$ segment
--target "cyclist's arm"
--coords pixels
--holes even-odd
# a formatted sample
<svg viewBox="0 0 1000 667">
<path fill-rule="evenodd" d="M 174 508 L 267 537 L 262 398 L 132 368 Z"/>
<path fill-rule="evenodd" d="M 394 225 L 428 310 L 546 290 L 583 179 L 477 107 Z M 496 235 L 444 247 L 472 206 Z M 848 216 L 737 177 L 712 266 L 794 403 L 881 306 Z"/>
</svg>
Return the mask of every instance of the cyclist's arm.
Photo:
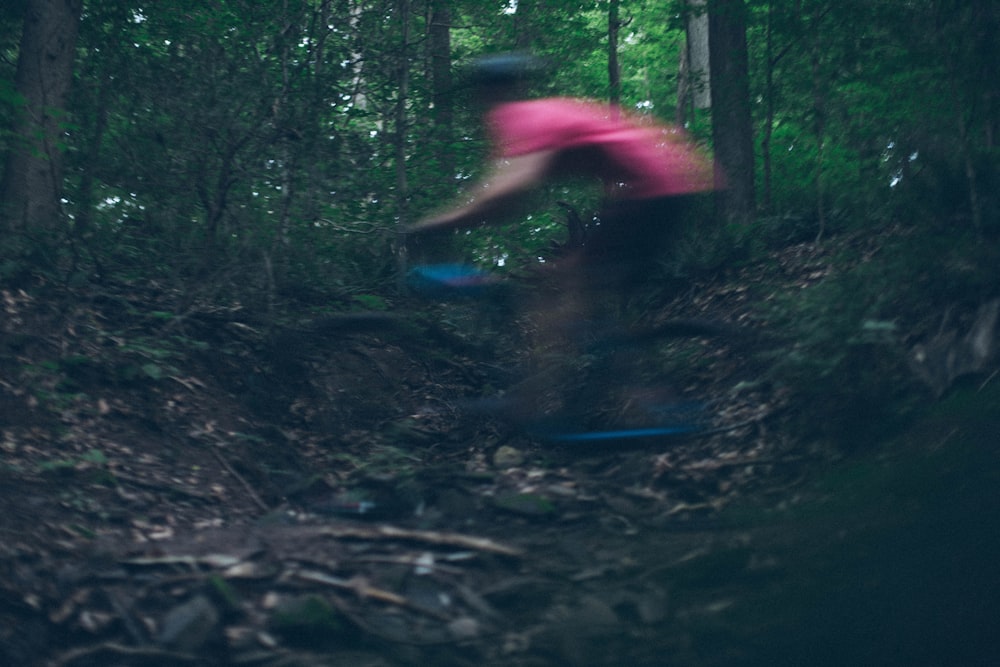
<svg viewBox="0 0 1000 667">
<path fill-rule="evenodd" d="M 424 219 L 411 227 L 410 231 L 416 232 L 467 227 L 482 223 L 498 222 L 511 214 L 523 197 L 546 179 L 554 162 L 556 151 L 543 151 L 496 161 L 491 173 L 474 189 L 474 197 L 466 204 Z"/>
</svg>

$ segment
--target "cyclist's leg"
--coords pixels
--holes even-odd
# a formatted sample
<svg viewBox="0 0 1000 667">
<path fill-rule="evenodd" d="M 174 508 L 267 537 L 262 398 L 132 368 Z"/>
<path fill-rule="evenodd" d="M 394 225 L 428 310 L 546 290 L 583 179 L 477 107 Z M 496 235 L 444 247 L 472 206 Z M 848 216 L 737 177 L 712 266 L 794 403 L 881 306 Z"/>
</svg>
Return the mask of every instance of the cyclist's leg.
<svg viewBox="0 0 1000 667">
<path fill-rule="evenodd" d="M 532 350 L 535 362 L 531 371 L 509 391 L 510 404 L 521 406 L 517 413 L 530 419 L 558 419 L 575 423 L 574 428 L 588 428 L 615 411 L 614 402 L 631 402 L 627 394 L 643 351 L 630 344 L 600 345 L 598 339 L 628 338 L 621 335 L 624 306 L 635 291 L 642 288 L 654 274 L 662 252 L 671 242 L 684 198 L 672 198 L 667 200 L 619 202 L 605 206 L 596 225 L 588 231 L 587 241 L 583 246 L 570 249 L 555 261 L 542 266 L 537 275 L 536 289 L 525 306 L 534 332 Z"/>
<path fill-rule="evenodd" d="M 604 303 L 600 338 L 592 348 L 589 378 L 570 387 L 570 403 L 588 406 L 589 418 L 585 425 L 595 428 L 603 428 L 637 420 L 658 418 L 650 412 L 658 406 L 676 403 L 678 399 L 672 389 L 653 373 L 655 341 L 645 341 L 629 334 L 633 326 L 628 310 L 629 303 L 638 292 L 646 288 L 657 274 L 659 262 L 674 240 L 686 203 L 684 198 L 616 202 L 605 205 L 599 217 L 601 223 L 593 230 L 583 251 L 582 261 L 588 281 L 585 288 L 592 303 Z"/>
</svg>

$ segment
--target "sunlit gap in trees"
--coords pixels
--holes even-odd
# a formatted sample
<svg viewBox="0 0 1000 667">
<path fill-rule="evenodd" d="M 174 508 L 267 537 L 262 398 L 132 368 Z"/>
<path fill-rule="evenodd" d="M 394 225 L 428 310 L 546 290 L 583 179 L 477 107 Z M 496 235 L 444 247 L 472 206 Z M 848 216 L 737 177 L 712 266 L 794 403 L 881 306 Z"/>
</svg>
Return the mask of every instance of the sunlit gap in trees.
<svg viewBox="0 0 1000 667">
<path fill-rule="evenodd" d="M 903 180 L 905 170 L 901 167 L 897 167 L 891 174 L 889 185 L 892 188 L 896 186 Z M 882 154 L 882 162 L 886 163 L 892 160 L 894 151 L 896 145 L 894 141 L 889 141 L 886 147 Z M 914 151 L 907 157 L 907 162 L 911 163 L 916 161 L 919 156 L 919 151 Z"/>
<path fill-rule="evenodd" d="M 121 225 L 130 219 L 130 211 L 143 211 L 147 208 L 138 201 L 138 195 L 135 193 L 129 193 L 126 197 L 115 195 L 104 197 L 96 206 L 97 210 L 103 212 L 116 212 L 109 222 L 112 226 Z M 67 205 L 68 201 L 64 199 L 63 203 Z"/>
<path fill-rule="evenodd" d="M 500 11 L 504 14 L 512 14 L 516 13 L 518 6 L 518 0 L 509 0 Z"/>
</svg>

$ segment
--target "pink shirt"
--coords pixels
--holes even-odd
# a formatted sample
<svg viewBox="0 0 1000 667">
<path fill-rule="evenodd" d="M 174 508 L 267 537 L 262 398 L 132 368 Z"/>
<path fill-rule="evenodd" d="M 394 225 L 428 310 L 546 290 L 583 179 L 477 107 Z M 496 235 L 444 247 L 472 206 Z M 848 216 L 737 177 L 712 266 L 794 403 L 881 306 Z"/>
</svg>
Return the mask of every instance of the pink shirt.
<svg viewBox="0 0 1000 667">
<path fill-rule="evenodd" d="M 565 98 L 551 98 L 504 103 L 494 108 L 487 119 L 500 157 L 513 157 L 548 150 L 597 149 L 581 152 L 570 166 L 575 171 L 594 174 L 601 179 L 609 195 L 625 199 L 643 199 L 708 191 L 713 189 L 712 162 L 702 155 L 680 129 L 662 126 L 643 126 L 625 118 L 621 111 L 609 106 Z"/>
</svg>

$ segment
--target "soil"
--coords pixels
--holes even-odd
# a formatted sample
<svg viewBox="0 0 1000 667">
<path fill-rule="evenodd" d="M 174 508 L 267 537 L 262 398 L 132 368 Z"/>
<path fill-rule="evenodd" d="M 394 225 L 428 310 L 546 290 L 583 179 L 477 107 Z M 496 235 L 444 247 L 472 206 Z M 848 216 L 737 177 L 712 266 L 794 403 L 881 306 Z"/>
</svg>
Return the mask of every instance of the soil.
<svg viewBox="0 0 1000 667">
<path fill-rule="evenodd" d="M 316 328 L 309 313 L 280 329 L 238 304 L 196 303 L 154 284 L 4 290 L 0 356 L 0 665 L 498 665 L 899 665 L 991 664 L 997 654 L 997 465 L 1000 394 L 990 382 L 961 394 L 899 439 L 851 456 L 802 435 L 802 408 L 787 390 L 769 380 L 761 357 L 730 343 L 697 339 L 667 355 L 684 361 L 667 373 L 678 390 L 717 405 L 718 430 L 693 436 L 559 444 L 533 438 L 503 420 L 461 409 L 509 382 L 517 353 L 459 306 L 419 306 L 422 315 L 386 316 L 386 330 Z M 684 297 L 656 306 L 655 317 L 706 315 L 751 329 L 767 329 L 755 307 L 777 289 L 803 289 L 823 277 L 824 257 L 814 248 L 799 245 L 763 264 L 695 285 Z"/>
</svg>

